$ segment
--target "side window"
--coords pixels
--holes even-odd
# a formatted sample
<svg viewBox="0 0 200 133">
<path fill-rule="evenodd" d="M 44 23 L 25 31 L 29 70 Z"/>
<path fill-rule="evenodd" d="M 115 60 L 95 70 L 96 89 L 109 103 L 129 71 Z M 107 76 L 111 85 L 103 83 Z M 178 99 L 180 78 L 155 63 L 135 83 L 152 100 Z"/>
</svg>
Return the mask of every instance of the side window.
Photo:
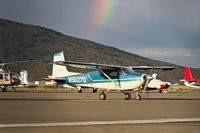
<svg viewBox="0 0 200 133">
<path fill-rule="evenodd" d="M 109 74 L 109 71 L 105 70 L 102 71 L 107 75 Z M 105 77 L 105 76 L 102 72 L 101 75 Z"/>
<path fill-rule="evenodd" d="M 119 72 L 116 70 L 104 70 L 103 72 L 107 75 L 112 78 L 119 76 Z M 104 74 L 101 75 L 106 76 Z"/>
<path fill-rule="evenodd" d="M 9 74 L 4 74 L 4 78 L 7 82 L 9 80 L 8 75 Z"/>
<path fill-rule="evenodd" d="M 111 77 L 115 77 L 118 76 L 118 72 L 116 71 L 112 71 L 114 72 L 111 72 L 109 76 Z"/>
<path fill-rule="evenodd" d="M 3 74 L 0 74 L 0 80 L 3 80 Z"/>
</svg>

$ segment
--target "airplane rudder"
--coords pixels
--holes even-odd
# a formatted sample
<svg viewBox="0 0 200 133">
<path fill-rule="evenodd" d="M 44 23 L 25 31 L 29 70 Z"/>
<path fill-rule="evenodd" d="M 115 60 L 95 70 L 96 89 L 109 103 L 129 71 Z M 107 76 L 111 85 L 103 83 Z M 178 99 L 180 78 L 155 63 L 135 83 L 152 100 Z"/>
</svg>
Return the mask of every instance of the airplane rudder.
<svg viewBox="0 0 200 133">
<path fill-rule="evenodd" d="M 191 71 L 189 67 L 185 67 L 184 70 L 184 79 L 187 80 L 192 80 L 193 79 Z"/>
<path fill-rule="evenodd" d="M 70 71 L 68 71 L 66 66 L 58 65 L 54 64 L 53 66 L 52 73 L 52 77 L 60 77 L 67 76 L 69 72 Z M 55 53 L 53 56 L 53 62 L 60 61 L 65 61 L 64 54 L 62 50 L 61 52 Z"/>
<path fill-rule="evenodd" d="M 56 61 L 65 61 L 64 54 L 62 50 L 61 52 L 55 53 L 53 57 L 53 61 L 55 62 Z"/>
</svg>

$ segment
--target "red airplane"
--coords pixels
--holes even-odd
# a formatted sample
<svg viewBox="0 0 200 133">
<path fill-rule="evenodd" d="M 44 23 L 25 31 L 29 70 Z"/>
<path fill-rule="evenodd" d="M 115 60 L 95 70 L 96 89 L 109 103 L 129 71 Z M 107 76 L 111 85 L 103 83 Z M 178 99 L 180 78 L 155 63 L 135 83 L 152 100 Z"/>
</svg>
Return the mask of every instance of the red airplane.
<svg viewBox="0 0 200 133">
<path fill-rule="evenodd" d="M 199 88 L 200 88 L 200 79 L 193 78 L 192 74 L 189 67 L 185 67 L 184 72 L 184 80 L 183 80 L 185 85 L 188 86 Z"/>
</svg>

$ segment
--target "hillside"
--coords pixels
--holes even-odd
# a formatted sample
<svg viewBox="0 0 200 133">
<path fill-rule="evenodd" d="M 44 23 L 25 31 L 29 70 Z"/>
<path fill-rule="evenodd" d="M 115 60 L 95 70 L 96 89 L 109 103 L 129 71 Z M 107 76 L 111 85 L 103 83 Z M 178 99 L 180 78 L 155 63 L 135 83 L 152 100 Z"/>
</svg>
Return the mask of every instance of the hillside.
<svg viewBox="0 0 200 133">
<path fill-rule="evenodd" d="M 22 60 L 26 60 L 39 59 L 45 61 L 36 62 L 24 63 L 8 67 L 13 71 L 19 72 L 22 68 L 28 70 L 29 74 L 29 78 L 32 80 L 39 80 L 43 77 L 45 77 L 51 73 L 51 65 L 48 65 L 48 61 L 52 61 L 52 56 L 55 52 L 64 51 L 66 60 L 70 60 L 79 61 L 84 61 L 98 63 L 105 63 L 103 62 L 111 63 L 119 65 L 174 65 L 165 62 L 153 60 L 139 56 L 138 55 L 126 52 L 119 49 L 107 46 L 91 41 L 77 38 L 65 35 L 61 33 L 43 27 L 24 24 L 2 19 L 0 19 L 0 47 L 1 45 L 0 54 L 0 62 L 9 62 Z M 183 67 L 177 66 L 175 64 L 176 70 L 168 72 L 162 72 L 158 71 L 160 78 L 166 81 L 177 81 L 183 77 Z M 199 70 L 195 70 L 194 69 L 195 73 L 200 73 Z M 149 72 L 152 73 L 152 71 Z"/>
</svg>

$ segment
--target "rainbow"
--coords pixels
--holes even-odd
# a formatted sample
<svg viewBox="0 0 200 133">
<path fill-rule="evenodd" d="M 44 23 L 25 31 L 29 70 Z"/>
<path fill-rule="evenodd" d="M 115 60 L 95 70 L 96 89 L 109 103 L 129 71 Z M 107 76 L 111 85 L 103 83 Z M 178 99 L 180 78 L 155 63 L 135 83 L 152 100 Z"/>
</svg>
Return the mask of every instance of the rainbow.
<svg viewBox="0 0 200 133">
<path fill-rule="evenodd" d="M 95 5 L 92 11 L 92 18 L 91 16 L 92 20 L 91 18 L 93 24 L 96 26 L 101 27 L 103 27 L 109 24 L 109 23 L 112 19 L 112 15 L 113 16 L 115 11 L 118 4 L 118 1 L 120 0 L 95 0 Z"/>
</svg>

